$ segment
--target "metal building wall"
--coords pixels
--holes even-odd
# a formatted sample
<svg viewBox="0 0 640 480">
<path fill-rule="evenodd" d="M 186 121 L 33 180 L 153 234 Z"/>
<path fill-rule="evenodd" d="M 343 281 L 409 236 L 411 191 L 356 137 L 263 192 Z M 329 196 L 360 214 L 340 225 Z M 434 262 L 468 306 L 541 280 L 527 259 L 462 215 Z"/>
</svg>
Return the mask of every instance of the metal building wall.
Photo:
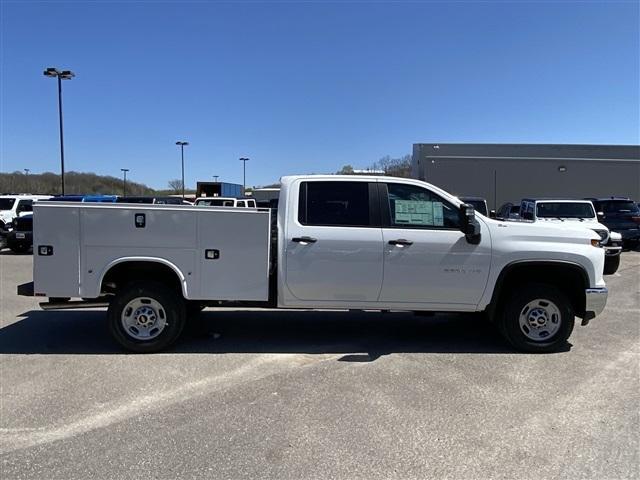
<svg viewBox="0 0 640 480">
<path fill-rule="evenodd" d="M 490 208 L 496 208 L 506 202 L 518 202 L 525 197 L 549 197 L 574 198 L 615 196 L 627 196 L 640 202 L 640 146 L 566 145 L 501 145 L 473 144 L 414 144 L 412 172 L 414 177 L 430 182 L 456 195 L 477 196 L 486 198 Z"/>
</svg>

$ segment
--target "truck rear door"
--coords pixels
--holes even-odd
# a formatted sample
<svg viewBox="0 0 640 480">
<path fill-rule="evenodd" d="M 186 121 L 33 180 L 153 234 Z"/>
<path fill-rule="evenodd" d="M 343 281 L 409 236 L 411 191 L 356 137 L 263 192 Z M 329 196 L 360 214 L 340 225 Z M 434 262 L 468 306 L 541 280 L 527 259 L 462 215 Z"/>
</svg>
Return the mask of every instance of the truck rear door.
<svg viewBox="0 0 640 480">
<path fill-rule="evenodd" d="M 381 288 L 383 268 L 382 234 L 379 221 L 379 213 L 375 182 L 363 181 L 322 181 L 308 180 L 293 186 L 292 201 L 297 201 L 297 210 L 293 210 L 296 216 L 288 221 L 285 242 L 286 286 L 295 298 L 302 301 L 318 301 L 338 303 L 342 301 L 358 302 L 376 302 Z"/>
</svg>

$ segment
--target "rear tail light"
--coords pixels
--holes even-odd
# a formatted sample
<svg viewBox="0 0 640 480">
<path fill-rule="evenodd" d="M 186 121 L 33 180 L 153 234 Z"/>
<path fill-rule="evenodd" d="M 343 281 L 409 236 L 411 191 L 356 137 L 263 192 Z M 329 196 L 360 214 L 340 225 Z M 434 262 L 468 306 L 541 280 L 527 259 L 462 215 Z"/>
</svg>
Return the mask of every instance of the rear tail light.
<svg viewBox="0 0 640 480">
<path fill-rule="evenodd" d="M 631 220 L 634 222 L 638 224 L 640 224 L 640 216 L 633 216 L 632 215 Z"/>
</svg>

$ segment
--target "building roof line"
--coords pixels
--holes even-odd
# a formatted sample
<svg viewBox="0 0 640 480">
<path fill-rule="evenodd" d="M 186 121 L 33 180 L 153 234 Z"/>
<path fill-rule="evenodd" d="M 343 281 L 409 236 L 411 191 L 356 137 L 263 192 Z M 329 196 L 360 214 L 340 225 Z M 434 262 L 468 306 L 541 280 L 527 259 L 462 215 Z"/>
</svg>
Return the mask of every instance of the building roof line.
<svg viewBox="0 0 640 480">
<path fill-rule="evenodd" d="M 640 159 L 611 158 L 567 157 L 542 157 L 529 155 L 525 156 L 509 155 L 511 156 L 499 156 L 495 155 L 483 156 L 461 155 L 433 155 L 425 154 L 425 158 L 434 159 L 458 158 L 465 159 L 500 159 L 511 160 L 515 159 L 538 160 L 553 160 L 562 161 L 573 160 L 596 161 L 613 161 L 636 162 L 640 162 Z"/>
</svg>

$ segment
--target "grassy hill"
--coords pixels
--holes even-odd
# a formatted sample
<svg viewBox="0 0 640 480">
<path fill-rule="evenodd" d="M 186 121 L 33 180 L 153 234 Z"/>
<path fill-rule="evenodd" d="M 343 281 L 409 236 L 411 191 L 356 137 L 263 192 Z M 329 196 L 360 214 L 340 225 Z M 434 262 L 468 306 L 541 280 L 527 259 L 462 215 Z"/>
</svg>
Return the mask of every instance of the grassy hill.
<svg viewBox="0 0 640 480">
<path fill-rule="evenodd" d="M 61 194 L 61 186 L 60 175 L 49 172 L 27 175 L 21 172 L 0 173 L 0 193 L 21 193 L 44 194 Z M 108 194 L 123 195 L 123 182 L 121 178 L 72 171 L 65 173 L 65 194 Z M 143 184 L 127 181 L 127 195 L 149 195 L 156 194 L 155 190 Z"/>
</svg>

